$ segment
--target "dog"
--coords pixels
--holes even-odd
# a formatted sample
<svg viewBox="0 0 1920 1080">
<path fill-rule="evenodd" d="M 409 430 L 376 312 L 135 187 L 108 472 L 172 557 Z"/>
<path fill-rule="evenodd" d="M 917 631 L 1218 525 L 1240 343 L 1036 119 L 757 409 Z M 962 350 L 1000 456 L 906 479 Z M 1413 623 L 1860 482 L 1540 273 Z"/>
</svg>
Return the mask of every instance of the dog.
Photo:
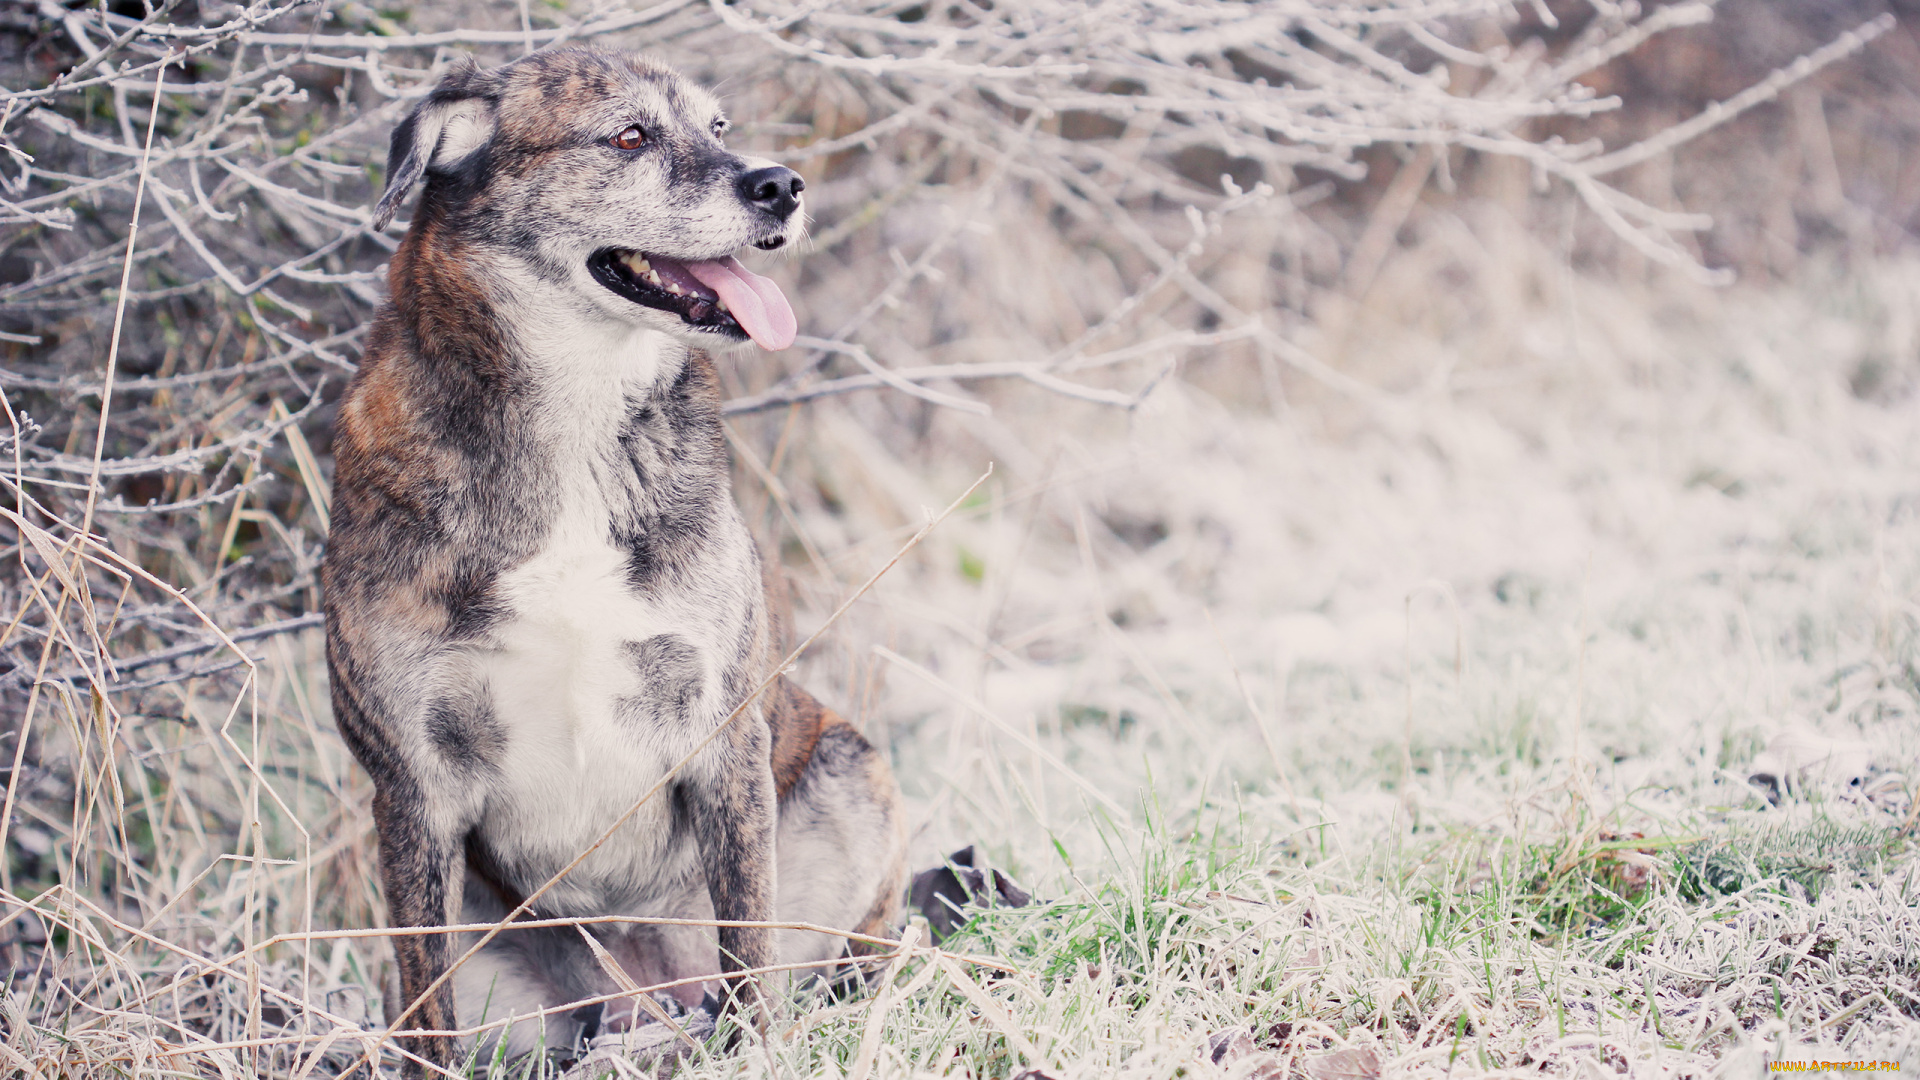
<svg viewBox="0 0 1920 1080">
<path fill-rule="evenodd" d="M 781 633 L 754 541 L 731 497 L 712 350 L 751 340 L 775 350 L 793 342 L 795 315 L 776 285 L 739 265 L 737 251 L 785 247 L 800 234 L 803 180 L 788 168 L 728 151 L 717 98 L 649 58 L 578 48 L 537 52 L 495 69 L 458 66 L 396 127 L 375 227 L 387 226 L 418 180 L 425 186 L 388 272 L 390 290 L 334 425 L 334 499 L 323 577 L 333 713 L 347 744 L 372 777 L 382 879 L 392 927 L 497 923 L 529 900 L 689 754 L 687 768 L 534 903 L 525 918 L 628 916 L 813 924 L 878 936 L 895 923 L 905 883 L 903 814 L 889 765 L 859 733 L 782 675 L 753 697 L 780 661 Z M 506 929 L 444 979 L 479 934 L 410 934 L 393 938 L 404 1030 L 448 1031 L 547 1010 L 504 1035 L 508 1055 L 561 1047 L 645 1020 L 633 1002 L 568 1011 L 568 1003 L 619 992 L 608 962 L 641 987 L 686 980 L 671 992 L 690 1008 L 750 981 L 708 976 L 843 957 L 846 939 L 808 931 L 604 923 L 580 927 Z M 441 1066 L 466 1049 L 445 1036 L 404 1036 L 405 1049 Z M 496 1027 L 477 1050 L 500 1050 Z"/>
</svg>

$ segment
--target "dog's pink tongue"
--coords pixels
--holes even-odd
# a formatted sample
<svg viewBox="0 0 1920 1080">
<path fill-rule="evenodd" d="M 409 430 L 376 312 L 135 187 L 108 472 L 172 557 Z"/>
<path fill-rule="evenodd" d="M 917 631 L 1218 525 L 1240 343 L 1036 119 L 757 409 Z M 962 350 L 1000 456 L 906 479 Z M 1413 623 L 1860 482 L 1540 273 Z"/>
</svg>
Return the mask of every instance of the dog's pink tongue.
<svg viewBox="0 0 1920 1080">
<path fill-rule="evenodd" d="M 711 289 L 724 301 L 734 318 L 757 344 L 771 352 L 791 347 L 797 332 L 797 317 L 775 282 L 747 270 L 732 255 L 719 260 L 687 263 L 686 267 L 697 279 Z"/>
</svg>

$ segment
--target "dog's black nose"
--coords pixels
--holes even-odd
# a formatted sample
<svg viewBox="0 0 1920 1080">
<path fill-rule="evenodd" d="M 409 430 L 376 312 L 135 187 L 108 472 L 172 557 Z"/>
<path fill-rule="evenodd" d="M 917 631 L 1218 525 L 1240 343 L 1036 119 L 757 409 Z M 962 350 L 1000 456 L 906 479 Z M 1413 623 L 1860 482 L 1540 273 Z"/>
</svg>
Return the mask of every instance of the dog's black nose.
<svg viewBox="0 0 1920 1080">
<path fill-rule="evenodd" d="M 799 197 L 805 186 L 803 179 L 794 171 L 783 166 L 771 166 L 746 172 L 738 179 L 738 190 L 746 201 L 782 219 L 791 215 L 798 206 Z"/>
</svg>

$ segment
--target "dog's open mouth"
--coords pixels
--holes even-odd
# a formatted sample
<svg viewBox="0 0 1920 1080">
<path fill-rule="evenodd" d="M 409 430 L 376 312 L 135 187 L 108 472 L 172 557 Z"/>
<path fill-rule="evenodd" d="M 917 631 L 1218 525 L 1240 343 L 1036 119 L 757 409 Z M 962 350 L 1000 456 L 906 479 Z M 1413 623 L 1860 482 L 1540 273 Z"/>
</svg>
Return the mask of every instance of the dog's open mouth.
<svg viewBox="0 0 1920 1080">
<path fill-rule="evenodd" d="M 690 326 L 738 338 L 749 337 L 762 347 L 775 352 L 793 344 L 798 322 L 786 298 L 773 281 L 749 271 L 732 256 L 703 261 L 684 261 L 630 250 L 602 249 L 588 260 L 589 271 L 607 288 L 631 302 L 676 314 Z"/>
</svg>

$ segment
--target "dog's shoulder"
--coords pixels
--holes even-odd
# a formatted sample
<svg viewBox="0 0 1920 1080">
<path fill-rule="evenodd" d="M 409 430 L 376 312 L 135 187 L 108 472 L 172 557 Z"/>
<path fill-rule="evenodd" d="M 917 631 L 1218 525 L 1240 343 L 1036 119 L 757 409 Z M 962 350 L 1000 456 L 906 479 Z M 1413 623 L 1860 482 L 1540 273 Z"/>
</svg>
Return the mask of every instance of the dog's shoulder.
<svg viewBox="0 0 1920 1080">
<path fill-rule="evenodd" d="M 534 391 L 476 274 L 462 255 L 434 243 L 435 223 L 423 220 L 397 253 L 389 269 L 390 298 L 375 318 L 365 356 L 340 406 L 334 425 L 337 494 L 348 519 L 341 524 L 351 530 L 357 505 L 369 499 L 405 512 L 422 513 L 432 508 L 437 493 L 469 487 L 525 449 L 528 437 L 524 403 Z"/>
<path fill-rule="evenodd" d="M 523 402 L 529 397 L 526 381 L 512 370 L 508 349 L 477 298 L 461 311 L 462 276 L 440 269 L 430 301 L 418 295 L 418 253 L 404 246 L 393 267 L 394 296 L 375 319 L 367 349 L 334 418 L 332 450 L 335 464 L 323 587 L 334 635 L 345 641 L 379 625 L 436 638 L 465 636 L 489 609 L 485 599 L 492 581 L 507 566 L 531 553 L 545 527 L 537 495 L 544 469 Z M 361 645 L 378 645 L 380 633 Z"/>
</svg>

